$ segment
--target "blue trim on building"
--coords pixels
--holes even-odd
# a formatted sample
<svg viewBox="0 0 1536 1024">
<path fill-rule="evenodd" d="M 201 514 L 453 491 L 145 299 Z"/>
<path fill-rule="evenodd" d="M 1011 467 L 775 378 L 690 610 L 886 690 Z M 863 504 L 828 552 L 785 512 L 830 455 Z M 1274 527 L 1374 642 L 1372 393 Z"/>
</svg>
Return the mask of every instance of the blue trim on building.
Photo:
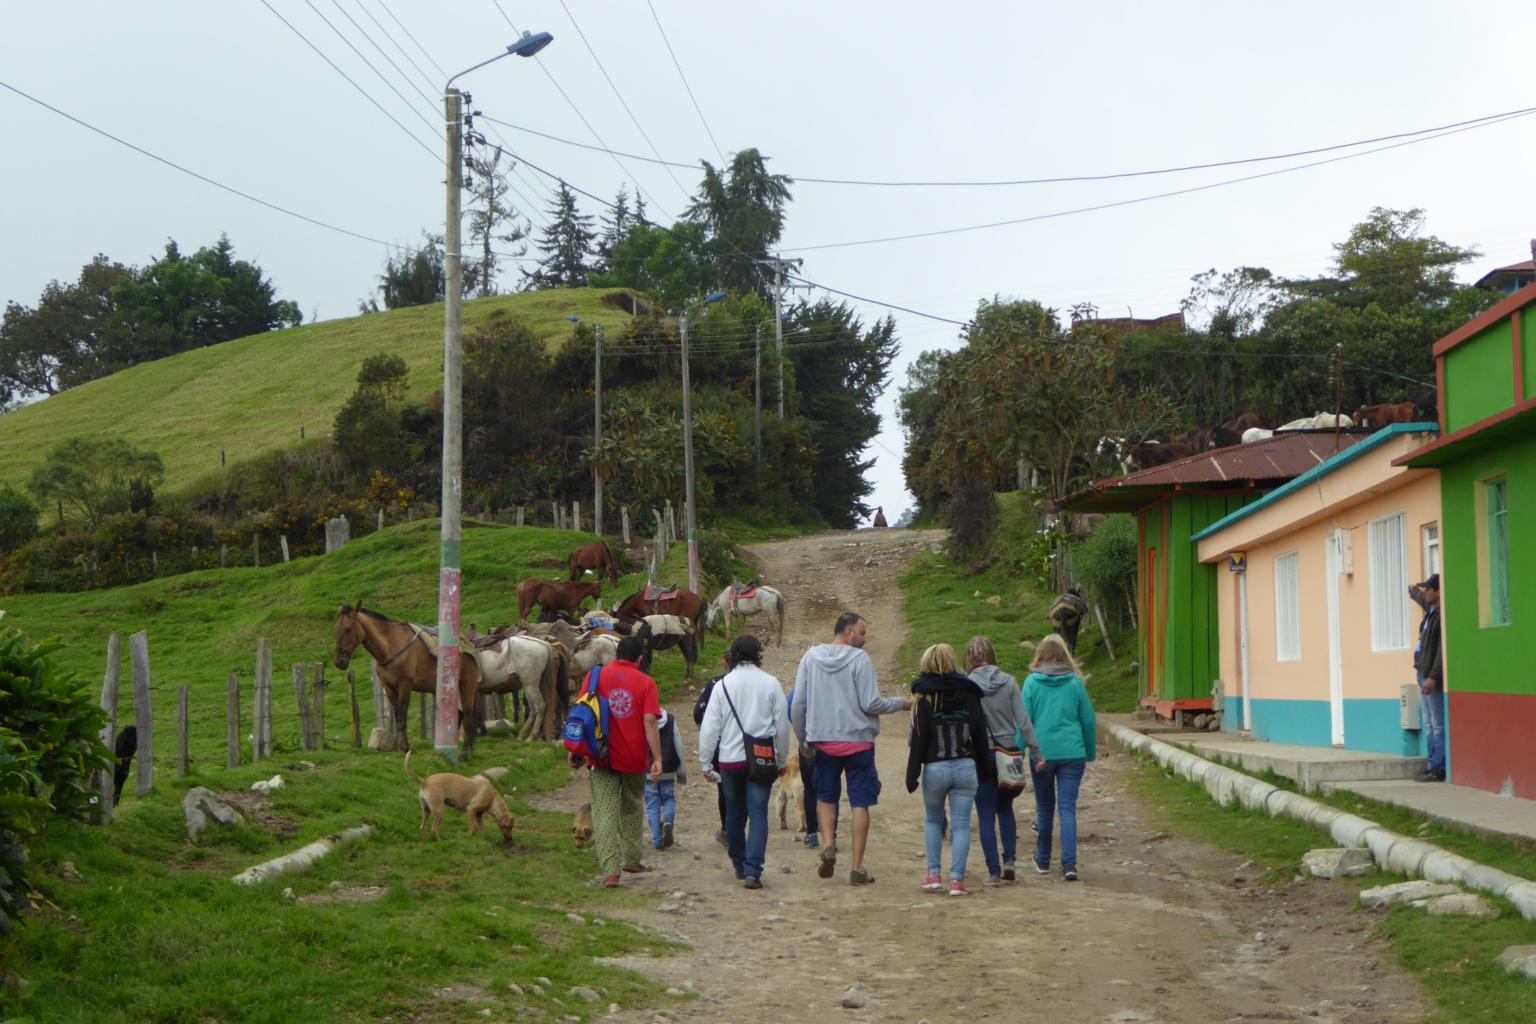
<svg viewBox="0 0 1536 1024">
<path fill-rule="evenodd" d="M 1399 701 L 1391 699 L 1344 699 L 1345 749 L 1380 753 L 1398 756 L 1423 756 L 1426 752 L 1422 731 L 1401 728 Z M 1328 701 L 1269 699 L 1254 698 L 1253 703 L 1253 738 L 1270 742 L 1322 747 L 1332 747 L 1331 711 Z M 1242 697 L 1226 696 L 1223 702 L 1223 731 L 1235 731 L 1241 728 Z"/>
<path fill-rule="evenodd" d="M 1193 535 L 1190 541 L 1195 542 L 1216 533 L 1335 470 L 1381 445 L 1394 436 L 1405 433 L 1438 433 L 1438 423 L 1418 422 L 1420 423 L 1392 424 L 1382 428 L 1364 440 L 1337 454 L 1252 503 L 1218 521 Z"/>
</svg>

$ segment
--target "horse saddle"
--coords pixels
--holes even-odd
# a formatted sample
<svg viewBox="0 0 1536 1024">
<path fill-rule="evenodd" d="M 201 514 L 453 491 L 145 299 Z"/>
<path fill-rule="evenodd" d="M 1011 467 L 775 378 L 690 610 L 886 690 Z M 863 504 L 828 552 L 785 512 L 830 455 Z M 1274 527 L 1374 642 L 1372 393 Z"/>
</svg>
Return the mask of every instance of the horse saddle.
<svg viewBox="0 0 1536 1024">
<path fill-rule="evenodd" d="M 643 621 L 648 625 L 653 636 L 685 636 L 691 633 L 691 625 L 687 620 L 675 615 L 659 615 L 644 616 Z"/>
<path fill-rule="evenodd" d="M 414 631 L 416 639 L 420 641 L 427 650 L 433 657 L 437 657 L 438 643 L 438 632 L 437 628 L 414 623 L 410 623 L 410 627 Z"/>
<path fill-rule="evenodd" d="M 733 601 L 752 598 L 757 594 L 758 586 L 755 581 L 748 584 L 732 584 L 729 590 L 731 600 Z"/>
<path fill-rule="evenodd" d="M 663 586 L 647 582 L 643 594 L 643 600 L 653 602 L 661 602 L 673 600 L 677 597 L 679 589 L 678 585 Z"/>
</svg>

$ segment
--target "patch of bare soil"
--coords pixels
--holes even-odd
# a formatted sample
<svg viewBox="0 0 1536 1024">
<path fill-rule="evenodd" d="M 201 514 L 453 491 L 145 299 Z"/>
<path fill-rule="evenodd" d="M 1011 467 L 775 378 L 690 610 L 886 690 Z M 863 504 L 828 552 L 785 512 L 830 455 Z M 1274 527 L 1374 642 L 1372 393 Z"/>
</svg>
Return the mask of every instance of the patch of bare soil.
<svg viewBox="0 0 1536 1024">
<path fill-rule="evenodd" d="M 625 884 L 663 894 L 654 906 L 617 915 L 691 947 L 678 955 L 617 960 L 665 985 L 700 994 L 665 1008 L 675 1020 L 776 1024 L 835 1016 L 862 1021 L 1018 1020 L 1155 1024 L 1306 1020 L 1339 1024 L 1396 1024 L 1423 1019 L 1426 1005 L 1414 980 L 1394 965 L 1366 916 L 1352 912 L 1351 890 L 1321 882 L 1270 887 L 1249 881 L 1240 857 L 1155 831 L 1128 788 L 1135 761 L 1104 746 L 1084 781 L 1080 802 L 1080 882 L 1035 873 L 1030 862 L 1032 796 L 1026 793 L 1015 806 L 1021 825 L 1019 881 L 987 889 L 979 842 L 972 842 L 967 880 L 974 894 L 960 899 L 918 890 L 925 871 L 922 800 L 904 791 L 905 719 L 887 716 L 876 753 L 884 791 L 874 811 L 867 864 L 878 880 L 872 887 L 850 887 L 847 840 L 833 879 L 816 877 L 816 856 L 792 831 L 773 829 L 762 891 L 742 890 L 713 834 L 718 825 L 714 787 L 699 779 L 680 789 L 676 847 L 648 852 L 653 873 L 625 877 Z M 788 609 L 784 647 L 770 647 L 764 666 L 789 686 L 803 651 L 828 639 L 837 613 L 852 607 L 868 619 L 870 652 L 887 694 L 905 692 L 915 666 L 895 663 L 906 628 L 898 576 L 913 554 L 937 535 L 885 530 L 831 533 L 754 547 L 763 579 L 784 591 Z M 586 799 L 584 781 L 576 780 L 546 802 L 573 810 Z M 688 702 L 674 706 L 693 752 L 694 729 Z M 626 1011 L 606 1019 L 649 1022 L 652 1012 Z M 862 1007 L 841 1008 L 853 985 Z"/>
</svg>

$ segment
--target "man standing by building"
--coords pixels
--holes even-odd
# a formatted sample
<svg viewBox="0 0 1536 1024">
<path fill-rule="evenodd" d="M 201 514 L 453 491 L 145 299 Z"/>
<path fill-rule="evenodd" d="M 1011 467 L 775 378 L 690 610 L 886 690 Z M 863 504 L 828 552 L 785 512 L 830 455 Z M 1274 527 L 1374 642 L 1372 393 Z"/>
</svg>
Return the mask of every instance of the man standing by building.
<svg viewBox="0 0 1536 1024">
<path fill-rule="evenodd" d="M 1442 782 L 1446 780 L 1444 671 L 1439 584 L 1439 576 L 1436 572 L 1423 582 L 1409 588 L 1410 597 L 1424 608 L 1425 612 L 1420 628 L 1419 641 L 1414 653 L 1414 665 L 1421 692 L 1421 706 L 1428 746 L 1428 769 L 1414 778 L 1420 782 Z"/>
<path fill-rule="evenodd" d="M 636 664 L 644 649 L 640 639 L 626 636 L 617 646 L 616 659 L 600 670 L 596 686 L 609 707 L 608 763 L 590 766 L 593 837 L 606 888 L 620 885 L 620 871 L 635 873 L 648 871 L 640 856 L 645 811 L 643 801 L 647 772 L 652 781 L 661 779 L 662 759 L 658 722 L 660 711 L 658 694 L 653 678 L 640 670 Z M 571 766 L 580 768 L 585 762 L 572 754 Z"/>
<path fill-rule="evenodd" d="M 852 822 L 852 866 L 849 883 L 856 885 L 873 883 L 875 877 L 863 866 L 870 821 L 869 808 L 877 803 L 880 787 L 874 756 L 874 741 L 880 729 L 879 716 L 909 710 L 911 699 L 880 697 L 875 669 L 864 648 L 868 631 L 864 618 L 851 610 L 837 618 L 832 642 L 812 647 L 801 659 L 795 679 L 792 724 L 800 740 L 816 748 L 813 773 L 819 828 L 823 841 L 817 875 L 829 879 L 835 871 L 837 848 L 833 841 L 843 778 L 846 774 Z"/>
</svg>

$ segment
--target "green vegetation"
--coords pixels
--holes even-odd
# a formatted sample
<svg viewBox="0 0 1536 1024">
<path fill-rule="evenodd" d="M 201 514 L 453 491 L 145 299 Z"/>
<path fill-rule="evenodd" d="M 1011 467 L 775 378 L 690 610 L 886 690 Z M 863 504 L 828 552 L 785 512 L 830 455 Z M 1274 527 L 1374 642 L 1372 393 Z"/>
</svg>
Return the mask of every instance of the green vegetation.
<svg viewBox="0 0 1536 1024">
<path fill-rule="evenodd" d="M 1438 1008 L 1433 1020 L 1447 1024 L 1476 1024 L 1527 1019 L 1530 1005 L 1529 981 L 1495 966 L 1494 959 L 1506 946 L 1536 943 L 1536 923 L 1523 920 L 1507 902 L 1494 899 L 1503 915 L 1494 921 L 1460 917 L 1430 917 L 1422 909 L 1400 906 L 1389 910 L 1378 927 L 1391 941 L 1401 963 L 1419 977 Z M 1155 762 L 1142 758 L 1132 780 L 1132 788 L 1159 826 L 1250 858 L 1269 868 L 1269 881 L 1289 880 L 1305 852 L 1331 842 L 1303 824 L 1235 806 L 1224 808 L 1210 800 L 1202 788 L 1161 769 Z M 1391 815 L 1378 816 L 1379 807 L 1356 809 L 1388 827 L 1424 837 L 1494 867 L 1508 862 L 1509 844 L 1461 836 L 1454 845 L 1432 825 L 1422 833 L 1410 820 L 1398 820 Z M 1362 889 L 1395 881 L 1396 877 L 1379 874 L 1335 883 Z M 1523 867 L 1528 874 L 1531 862 L 1526 852 Z M 1403 811 L 1405 819 L 1418 817 Z"/>
</svg>

